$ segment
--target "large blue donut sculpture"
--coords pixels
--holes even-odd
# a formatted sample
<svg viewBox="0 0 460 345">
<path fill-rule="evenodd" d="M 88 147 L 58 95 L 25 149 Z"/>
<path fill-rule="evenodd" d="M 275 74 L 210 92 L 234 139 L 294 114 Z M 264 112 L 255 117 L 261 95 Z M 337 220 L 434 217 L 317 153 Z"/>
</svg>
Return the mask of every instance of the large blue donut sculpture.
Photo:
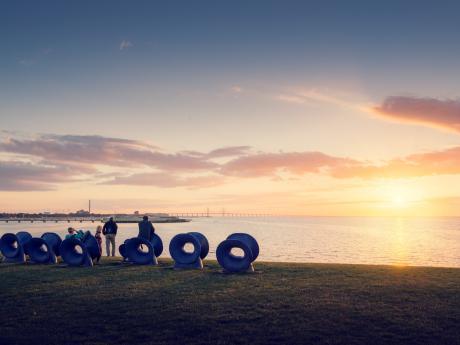
<svg viewBox="0 0 460 345">
<path fill-rule="evenodd" d="M 46 242 L 47 242 L 53 252 L 56 256 L 60 256 L 59 248 L 62 242 L 62 240 L 60 236 L 56 233 L 51 232 L 47 232 L 43 234 L 42 234 L 41 238 Z"/>
<path fill-rule="evenodd" d="M 31 262 L 42 264 L 53 264 L 57 263 L 57 259 L 54 253 L 51 248 L 45 240 L 41 238 L 32 238 L 28 244 L 29 250 L 29 255 Z"/>
<path fill-rule="evenodd" d="M 170 255 L 174 259 L 175 263 L 175 268 L 195 268 L 202 269 L 203 265 L 202 261 L 207 255 L 209 251 L 209 245 L 208 241 L 205 236 L 200 233 L 194 232 L 186 233 L 175 235 L 170 243 L 169 247 Z M 194 249 L 191 253 L 187 252 L 184 248 L 186 244 L 193 244 Z"/>
<path fill-rule="evenodd" d="M 62 242 L 59 249 L 62 259 L 70 266 L 93 266 L 93 259 L 97 258 L 100 254 L 99 247 L 96 238 L 88 232 L 87 232 L 82 240 L 76 238 L 72 238 L 66 239 Z M 77 251 L 77 247 L 81 247 L 81 252 Z"/>
<path fill-rule="evenodd" d="M 124 243 L 119 246 L 119 252 L 122 257 L 123 257 L 123 261 L 127 261 L 128 260 L 128 256 L 126 250 L 126 243 L 130 240 L 128 239 L 124 241 Z"/>
<path fill-rule="evenodd" d="M 32 237 L 29 233 L 24 231 L 21 231 L 16 234 L 11 233 L 7 233 L 2 236 L 0 240 L 0 250 L 5 258 L 4 262 L 19 263 L 23 263 L 27 261 L 25 256 L 29 254 L 28 246 Z"/>
<path fill-rule="evenodd" d="M 161 239 L 157 234 L 153 234 L 151 241 L 141 238 L 137 237 L 125 240 L 123 244 L 119 246 L 119 250 L 120 254 L 123 258 L 123 261 L 127 261 L 134 264 L 143 265 L 154 265 L 158 264 L 157 258 L 162 254 L 163 250 L 163 243 Z"/>
<path fill-rule="evenodd" d="M 59 247 L 62 242 L 60 236 L 55 233 L 48 232 L 43 234 L 40 238 L 32 238 L 27 246 L 28 248 L 30 260 L 35 263 L 44 264 L 53 264 L 57 263 L 57 256 L 59 256 Z"/>
<path fill-rule="evenodd" d="M 125 241 L 123 250 L 125 254 L 128 261 L 134 264 L 141 265 L 154 265 L 158 264 L 157 258 L 155 254 L 154 248 L 152 242 L 140 237 L 136 237 Z"/>
<path fill-rule="evenodd" d="M 259 247 L 257 242 L 251 235 L 243 233 L 235 233 L 227 237 L 227 239 L 220 243 L 216 251 L 216 256 L 219 263 L 225 271 L 234 273 L 239 272 L 254 271 L 252 264 L 255 261 L 259 254 Z M 242 250 L 244 254 L 243 256 L 236 256 L 231 253 L 233 248 L 238 248 Z"/>
</svg>

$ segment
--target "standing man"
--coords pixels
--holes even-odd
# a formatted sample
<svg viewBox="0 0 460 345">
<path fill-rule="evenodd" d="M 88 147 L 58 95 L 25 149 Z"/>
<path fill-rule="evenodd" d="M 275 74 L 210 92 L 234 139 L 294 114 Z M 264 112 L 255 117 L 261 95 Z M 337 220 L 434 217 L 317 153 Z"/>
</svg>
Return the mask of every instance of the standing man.
<svg viewBox="0 0 460 345">
<path fill-rule="evenodd" d="M 148 216 L 144 215 L 142 221 L 138 223 L 139 231 L 138 237 L 146 239 L 148 241 L 152 241 L 155 230 L 152 224 L 148 219 Z"/>
<path fill-rule="evenodd" d="M 116 223 L 113 219 L 113 217 L 110 217 L 109 221 L 105 223 L 102 231 L 105 236 L 106 240 L 106 248 L 107 256 L 110 256 L 110 245 L 111 243 L 112 252 L 111 256 L 115 256 L 115 246 L 116 248 L 115 238 L 117 233 L 117 229 L 118 227 Z"/>
</svg>

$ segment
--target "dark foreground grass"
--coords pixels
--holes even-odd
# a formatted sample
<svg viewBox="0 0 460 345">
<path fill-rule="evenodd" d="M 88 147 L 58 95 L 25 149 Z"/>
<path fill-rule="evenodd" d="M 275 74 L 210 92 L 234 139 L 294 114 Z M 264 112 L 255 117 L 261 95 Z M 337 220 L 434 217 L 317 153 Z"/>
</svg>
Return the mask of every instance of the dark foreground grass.
<svg viewBox="0 0 460 345">
<path fill-rule="evenodd" d="M 105 259 L 101 265 L 93 268 L 65 268 L 58 266 L 15 265 L 0 264 L 0 344 L 298 344 L 460 344 L 460 269 L 349 265 L 257 263 L 258 274 L 226 275 L 221 273 L 216 263 L 212 262 L 202 271 L 176 271 L 168 268 L 170 261 L 162 261 L 160 267 L 145 267 L 124 265 Z"/>
</svg>

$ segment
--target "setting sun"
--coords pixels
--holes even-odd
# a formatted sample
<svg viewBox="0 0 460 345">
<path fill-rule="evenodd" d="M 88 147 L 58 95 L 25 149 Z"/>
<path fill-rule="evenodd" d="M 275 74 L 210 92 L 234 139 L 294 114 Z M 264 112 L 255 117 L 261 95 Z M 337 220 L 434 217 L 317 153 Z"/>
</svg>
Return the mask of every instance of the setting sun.
<svg viewBox="0 0 460 345">
<path fill-rule="evenodd" d="M 408 206 L 408 204 L 407 200 L 403 197 L 399 195 L 398 195 L 394 197 L 392 201 L 392 205 L 397 208 L 403 208 Z"/>
</svg>

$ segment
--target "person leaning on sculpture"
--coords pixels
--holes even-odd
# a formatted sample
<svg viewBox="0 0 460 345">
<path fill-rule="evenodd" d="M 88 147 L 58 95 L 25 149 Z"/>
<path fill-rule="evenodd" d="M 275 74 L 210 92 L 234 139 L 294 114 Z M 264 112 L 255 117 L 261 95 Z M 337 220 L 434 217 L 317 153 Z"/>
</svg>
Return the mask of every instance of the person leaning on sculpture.
<svg viewBox="0 0 460 345">
<path fill-rule="evenodd" d="M 85 241 L 86 239 L 90 234 L 90 232 L 88 231 L 84 231 L 80 229 L 81 230 L 76 231 L 73 227 L 69 227 L 68 229 L 68 233 L 65 237 L 65 239 L 75 238 L 81 240 L 81 241 Z"/>
<path fill-rule="evenodd" d="M 113 217 L 110 217 L 108 222 L 104 224 L 102 232 L 106 239 L 106 248 L 107 256 L 111 256 L 109 255 L 115 256 L 115 249 L 116 245 L 115 238 L 117 234 L 117 231 L 118 227 L 116 223 L 113 219 Z M 112 249 L 111 253 L 110 251 L 110 246 Z"/>
<path fill-rule="evenodd" d="M 139 232 L 138 237 L 146 239 L 148 241 L 152 241 L 155 230 L 152 224 L 148 219 L 148 216 L 144 216 L 142 221 L 138 222 Z"/>
</svg>

